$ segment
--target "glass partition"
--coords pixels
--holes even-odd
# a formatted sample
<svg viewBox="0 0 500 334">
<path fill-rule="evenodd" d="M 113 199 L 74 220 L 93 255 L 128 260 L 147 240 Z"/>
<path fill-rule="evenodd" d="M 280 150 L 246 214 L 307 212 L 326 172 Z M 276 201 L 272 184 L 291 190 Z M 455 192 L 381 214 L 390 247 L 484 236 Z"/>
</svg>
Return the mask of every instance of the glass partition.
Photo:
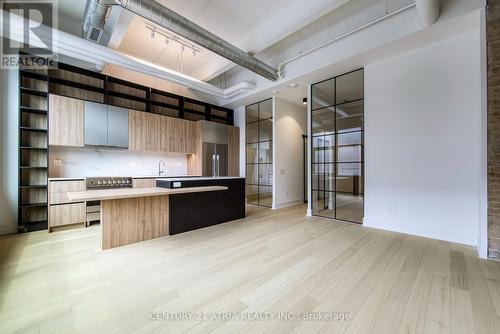
<svg viewBox="0 0 500 334">
<path fill-rule="evenodd" d="M 311 88 L 311 124 L 312 140 L 311 144 L 312 156 L 312 178 L 311 182 L 312 192 L 312 207 L 314 215 L 353 222 L 362 223 L 364 212 L 364 131 L 363 127 L 364 105 L 364 83 L 363 70 L 361 69 L 314 84 Z"/>
<path fill-rule="evenodd" d="M 250 105 L 246 107 L 246 194 L 248 203 L 268 207 L 272 207 L 273 197 L 273 111 L 272 98 L 264 101 Z"/>
</svg>

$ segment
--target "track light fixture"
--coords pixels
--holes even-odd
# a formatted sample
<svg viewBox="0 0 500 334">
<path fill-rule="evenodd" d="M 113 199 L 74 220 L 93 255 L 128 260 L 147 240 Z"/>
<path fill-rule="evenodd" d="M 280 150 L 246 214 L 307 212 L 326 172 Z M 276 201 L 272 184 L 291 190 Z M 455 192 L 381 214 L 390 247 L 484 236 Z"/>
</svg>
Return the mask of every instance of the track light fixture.
<svg viewBox="0 0 500 334">
<path fill-rule="evenodd" d="M 150 35 L 153 40 L 157 34 L 163 36 L 165 39 L 165 44 L 170 46 L 170 42 L 173 41 L 181 46 L 181 50 L 183 53 L 187 47 L 191 51 L 193 56 L 196 56 L 202 50 L 198 46 L 182 38 L 177 35 L 170 32 L 166 31 L 160 29 L 148 22 L 144 22 L 147 29 L 151 31 Z"/>
</svg>

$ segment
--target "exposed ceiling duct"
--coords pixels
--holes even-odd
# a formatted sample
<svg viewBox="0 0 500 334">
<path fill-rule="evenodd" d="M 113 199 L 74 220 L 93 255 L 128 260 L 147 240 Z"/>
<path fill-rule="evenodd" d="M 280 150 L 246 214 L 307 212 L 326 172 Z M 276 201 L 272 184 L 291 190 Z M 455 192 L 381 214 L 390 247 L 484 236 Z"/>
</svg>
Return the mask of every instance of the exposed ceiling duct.
<svg viewBox="0 0 500 334">
<path fill-rule="evenodd" d="M 226 89 L 222 89 L 213 85 L 174 71 L 143 60 L 83 39 L 65 32 L 59 31 L 44 25 L 40 25 L 37 30 L 37 35 L 40 40 L 32 40 L 30 47 L 46 48 L 47 46 L 41 40 L 53 40 L 52 51 L 58 54 L 67 56 L 76 59 L 95 64 L 97 68 L 101 68 L 108 64 L 113 64 L 133 71 L 138 72 L 164 80 L 217 97 L 228 99 L 253 89 L 255 88 L 255 84 L 251 82 L 245 81 Z M 4 32 L 9 32 L 9 35 L 4 37 L 19 42 L 24 42 L 23 27 L 30 26 L 38 26 L 39 23 L 32 21 L 25 24 L 26 20 L 22 17 L 13 13 L 0 9 L 0 17 L 4 17 L 3 24 L 3 29 L 0 29 L 0 38 Z"/>
<path fill-rule="evenodd" d="M 86 4 L 84 15 L 84 19 L 82 25 L 83 37 L 89 40 L 99 43 L 104 33 L 105 22 L 110 10 L 110 7 L 102 3 L 98 0 L 89 0 Z"/>
<path fill-rule="evenodd" d="M 97 3 L 98 5 L 92 5 L 87 4 L 87 8 L 93 8 L 100 9 L 100 6 L 107 6 L 118 5 L 125 9 L 154 23 L 211 51 L 241 66 L 266 78 L 273 81 L 279 80 L 277 70 L 249 54 L 201 27 L 184 17 L 153 0 L 88 0 L 89 3 Z M 103 20 L 103 10 L 95 11 L 90 10 L 85 12 L 84 23 L 92 20 L 101 22 L 96 17 L 100 15 Z"/>
<path fill-rule="evenodd" d="M 431 26 L 438 20 L 440 13 L 439 0 L 416 0 L 416 5 L 418 14 L 419 26 L 422 28 L 426 28 Z"/>
</svg>

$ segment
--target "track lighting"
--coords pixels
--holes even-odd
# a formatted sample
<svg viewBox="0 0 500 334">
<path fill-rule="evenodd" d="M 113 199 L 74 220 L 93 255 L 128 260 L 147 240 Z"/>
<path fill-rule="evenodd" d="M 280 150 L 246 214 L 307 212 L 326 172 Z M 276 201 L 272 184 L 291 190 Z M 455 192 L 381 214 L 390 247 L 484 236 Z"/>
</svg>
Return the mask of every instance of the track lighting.
<svg viewBox="0 0 500 334">
<path fill-rule="evenodd" d="M 188 41 L 181 38 L 175 34 L 160 29 L 148 23 L 145 23 L 145 27 L 151 31 L 150 35 L 153 40 L 157 34 L 165 38 L 165 44 L 169 46 L 171 41 L 176 43 L 181 46 L 181 52 L 184 52 L 187 48 L 191 51 L 193 56 L 197 56 L 197 53 L 201 52 L 201 49 L 196 46 Z"/>
</svg>

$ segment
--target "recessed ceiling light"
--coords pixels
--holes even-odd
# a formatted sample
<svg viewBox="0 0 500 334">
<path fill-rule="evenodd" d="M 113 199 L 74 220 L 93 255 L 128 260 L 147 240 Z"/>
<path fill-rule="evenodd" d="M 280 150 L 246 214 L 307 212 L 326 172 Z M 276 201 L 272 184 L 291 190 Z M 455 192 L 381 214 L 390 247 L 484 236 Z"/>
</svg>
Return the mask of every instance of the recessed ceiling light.
<svg viewBox="0 0 500 334">
<path fill-rule="evenodd" d="M 289 84 L 288 87 L 291 88 L 295 88 L 299 85 L 296 83 L 291 83 L 293 84 Z"/>
<path fill-rule="evenodd" d="M 273 93 L 271 94 L 275 95 L 278 95 L 279 94 L 279 90 L 275 90 L 271 92 Z"/>
</svg>

